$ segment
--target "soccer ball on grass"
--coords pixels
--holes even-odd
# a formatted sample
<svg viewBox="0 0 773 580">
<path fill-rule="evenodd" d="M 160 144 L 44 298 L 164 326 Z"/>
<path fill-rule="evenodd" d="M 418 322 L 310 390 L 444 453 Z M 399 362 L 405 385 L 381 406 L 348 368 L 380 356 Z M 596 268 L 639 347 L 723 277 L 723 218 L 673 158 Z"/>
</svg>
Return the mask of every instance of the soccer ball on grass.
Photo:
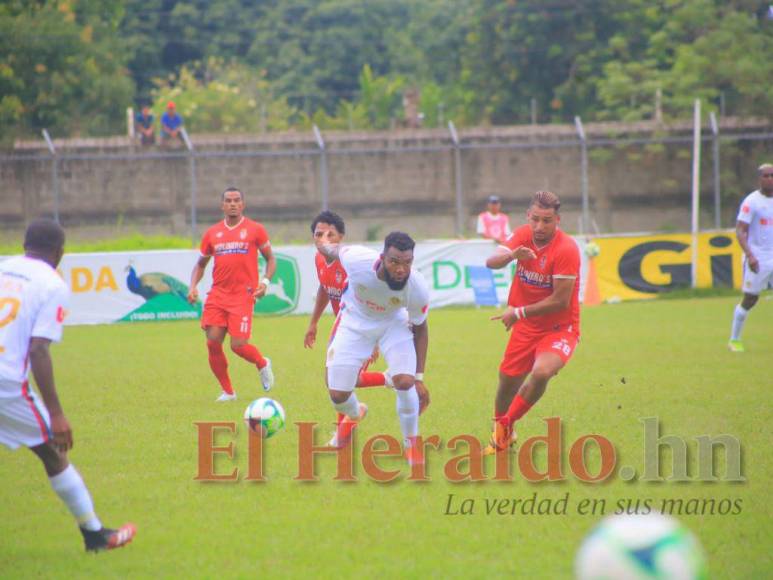
<svg viewBox="0 0 773 580">
<path fill-rule="evenodd" d="M 627 580 L 667 579 L 672 580 L 694 580 L 706 578 L 706 567 L 702 549 L 696 538 L 674 518 L 657 513 L 646 515 L 620 515 L 607 517 L 587 536 L 577 554 L 575 565 L 576 577 L 580 580 L 597 580 L 604 579 Z"/>
<path fill-rule="evenodd" d="M 271 437 L 281 430 L 285 424 L 285 412 L 281 404 L 272 399 L 266 397 L 257 399 L 249 404 L 245 410 L 244 416 L 245 422 L 249 428 L 263 438 L 267 438 Z"/>
</svg>

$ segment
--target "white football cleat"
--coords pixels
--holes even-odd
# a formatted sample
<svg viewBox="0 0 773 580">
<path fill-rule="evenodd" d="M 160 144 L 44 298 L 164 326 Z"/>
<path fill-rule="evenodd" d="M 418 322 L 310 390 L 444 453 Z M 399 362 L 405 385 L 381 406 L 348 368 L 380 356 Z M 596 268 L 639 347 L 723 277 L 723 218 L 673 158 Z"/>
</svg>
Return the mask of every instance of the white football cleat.
<svg viewBox="0 0 773 580">
<path fill-rule="evenodd" d="M 237 396 L 236 393 L 231 393 L 231 394 L 223 392 L 216 400 L 215 402 L 226 402 L 236 400 Z"/>
<path fill-rule="evenodd" d="M 271 360 L 267 357 L 265 357 L 266 362 L 266 366 L 259 370 L 262 386 L 264 391 L 269 391 L 273 387 L 274 383 L 274 377 Z"/>
</svg>

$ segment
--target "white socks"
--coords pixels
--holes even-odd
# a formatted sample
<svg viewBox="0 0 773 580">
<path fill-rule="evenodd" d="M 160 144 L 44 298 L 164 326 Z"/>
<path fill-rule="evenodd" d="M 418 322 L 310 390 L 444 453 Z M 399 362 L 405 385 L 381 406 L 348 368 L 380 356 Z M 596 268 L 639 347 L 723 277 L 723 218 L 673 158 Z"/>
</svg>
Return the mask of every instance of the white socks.
<svg viewBox="0 0 773 580">
<path fill-rule="evenodd" d="M 409 390 L 396 390 L 397 397 L 396 402 L 396 407 L 402 433 L 405 438 L 418 436 L 419 398 L 414 385 Z"/>
<path fill-rule="evenodd" d="M 334 408 L 339 412 L 344 414 L 352 419 L 358 419 L 360 414 L 359 406 L 359 402 L 354 392 L 352 392 L 349 398 L 344 403 L 333 403 Z"/>
<path fill-rule="evenodd" d="M 52 488 L 66 505 L 81 527 L 90 531 L 98 531 L 103 527 L 95 513 L 92 500 L 83 480 L 77 471 L 71 463 L 64 471 L 55 476 L 49 478 Z"/>
<path fill-rule="evenodd" d="M 735 308 L 731 331 L 731 336 L 730 340 L 740 340 L 741 333 L 749 311 L 745 309 L 739 304 Z"/>
</svg>

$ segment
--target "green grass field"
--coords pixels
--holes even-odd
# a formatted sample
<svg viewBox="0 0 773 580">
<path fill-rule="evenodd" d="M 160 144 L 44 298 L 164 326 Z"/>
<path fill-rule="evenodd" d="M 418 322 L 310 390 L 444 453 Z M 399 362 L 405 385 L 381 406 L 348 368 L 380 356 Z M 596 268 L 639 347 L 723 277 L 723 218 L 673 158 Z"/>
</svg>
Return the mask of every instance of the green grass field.
<svg viewBox="0 0 773 580">
<path fill-rule="evenodd" d="M 30 452 L 0 450 L 0 577 L 244 577 L 261 575 L 331 577 L 483 577 L 570 578 L 576 546 L 601 516 L 577 515 L 577 505 L 584 498 L 607 499 L 606 513 L 614 512 L 616 500 L 706 499 L 742 501 L 739 515 L 684 515 L 680 518 L 700 539 L 708 555 L 710 578 L 762 578 L 771 575 L 770 441 L 773 334 L 773 301 L 762 299 L 748 320 L 744 338 L 749 352 L 736 356 L 725 349 L 734 298 L 656 301 L 590 308 L 583 311 L 583 340 L 572 362 L 551 384 L 539 405 L 518 425 L 521 440 L 546 433 L 542 417 L 561 417 L 564 427 L 564 482 L 526 483 L 516 469 L 512 482 L 447 483 L 442 465 L 460 451 L 429 452 L 429 483 L 405 481 L 383 484 L 370 481 L 360 466 L 354 483 L 334 482 L 336 462 L 328 457 L 318 460 L 320 482 L 296 482 L 298 432 L 292 421 L 332 422 L 334 416 L 323 385 L 323 347 L 307 352 L 301 347 L 306 317 L 257 319 L 254 340 L 273 360 L 278 383 L 271 394 L 288 410 L 288 428 L 266 443 L 267 483 L 203 483 L 194 481 L 197 465 L 196 421 L 237 421 L 236 462 L 217 460 L 220 472 L 247 468 L 247 437 L 240 417 L 249 400 L 262 395 L 254 368 L 230 355 L 230 370 L 240 397 L 235 404 L 215 405 L 218 392 L 208 367 L 203 336 L 195 323 L 184 322 L 67 328 L 64 342 L 53 349 L 59 390 L 76 438 L 71 458 L 92 491 L 99 514 L 107 524 L 135 521 L 140 531 L 130 547 L 97 556 L 84 556 L 80 537 L 68 513 L 51 490 L 39 462 Z M 487 439 L 498 363 L 507 337 L 499 325 L 488 321 L 491 310 L 451 309 L 434 311 L 430 318 L 430 357 L 426 379 L 434 401 L 422 420 L 423 434 L 439 434 L 444 441 L 466 432 Z M 615 443 L 619 466 L 643 467 L 644 434 L 640 417 L 660 417 L 662 435 L 678 435 L 690 441 L 691 475 L 696 476 L 695 436 L 729 433 L 742 440 L 745 483 L 624 482 L 616 475 L 603 484 L 581 483 L 568 471 L 568 447 L 582 434 L 601 433 Z M 371 412 L 361 426 L 357 447 L 375 433 L 399 434 L 392 391 L 369 388 L 358 393 Z M 569 497 L 567 515 L 486 515 L 485 500 L 530 498 L 536 491 L 539 499 Z M 472 515 L 445 515 L 449 493 L 456 507 L 465 498 L 476 502 Z M 403 460 L 383 460 L 385 466 L 403 467 Z M 318 434 L 320 442 L 330 433 L 326 423 Z M 332 320 L 326 316 L 322 331 L 326 333 Z"/>
</svg>

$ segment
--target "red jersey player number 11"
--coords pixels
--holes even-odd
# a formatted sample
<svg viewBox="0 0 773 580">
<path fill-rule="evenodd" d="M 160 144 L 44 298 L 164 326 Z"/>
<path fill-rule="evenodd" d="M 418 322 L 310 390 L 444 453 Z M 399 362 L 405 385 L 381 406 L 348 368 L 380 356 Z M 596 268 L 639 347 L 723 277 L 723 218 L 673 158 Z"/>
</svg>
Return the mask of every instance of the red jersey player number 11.
<svg viewBox="0 0 773 580">
<path fill-rule="evenodd" d="M 227 188 L 221 196 L 224 219 L 211 227 L 204 233 L 200 247 L 200 256 L 192 270 L 188 300 L 194 305 L 199 299 L 197 287 L 202 278 L 210 259 L 214 258 L 213 282 L 203 308 L 201 326 L 205 333 L 210 367 L 222 390 L 217 402 L 235 401 L 236 397 L 228 372 L 228 363 L 222 346 L 226 335 L 230 335 L 231 351 L 257 367 L 263 389 L 267 391 L 273 386 L 274 378 L 270 359 L 263 356 L 256 346 L 250 344 L 254 303 L 266 295 L 276 268 L 276 261 L 272 251 L 268 235 L 263 225 L 247 218 L 243 214 L 245 205 L 243 192 L 235 188 Z M 258 251 L 266 260 L 266 269 L 261 279 L 258 268 Z"/>
</svg>

